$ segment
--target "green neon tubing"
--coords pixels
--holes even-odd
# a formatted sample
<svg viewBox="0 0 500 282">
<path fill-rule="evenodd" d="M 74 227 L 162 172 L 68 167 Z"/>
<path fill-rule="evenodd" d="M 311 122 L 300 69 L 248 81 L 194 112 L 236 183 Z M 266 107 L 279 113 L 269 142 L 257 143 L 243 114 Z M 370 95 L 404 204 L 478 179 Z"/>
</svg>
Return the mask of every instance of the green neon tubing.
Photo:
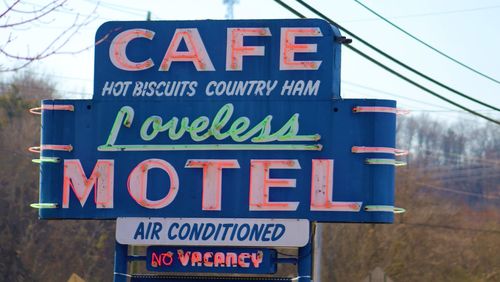
<svg viewBox="0 0 500 282">
<path fill-rule="evenodd" d="M 367 159 L 365 160 L 367 164 L 372 165 L 388 165 L 401 166 L 405 166 L 406 164 L 406 163 L 401 161 L 397 161 L 393 159 L 375 158 L 370 158 L 372 159 Z"/>
<path fill-rule="evenodd" d="M 98 147 L 98 151 L 187 151 L 210 150 L 286 150 L 309 151 L 322 151 L 322 144 L 309 145 L 289 144 L 202 144 L 177 144 L 175 145 L 102 145 Z"/>
<path fill-rule="evenodd" d="M 179 117 L 173 117 L 164 124 L 161 116 L 152 115 L 144 121 L 140 129 L 140 136 L 143 141 L 150 141 L 154 139 L 162 132 L 168 131 L 168 138 L 172 141 L 178 140 L 188 133 L 194 142 L 201 142 L 212 136 L 219 141 L 229 137 L 237 143 L 249 140 L 254 144 L 214 144 L 156 145 L 115 145 L 116 140 L 122 124 L 127 127 L 131 127 L 135 111 L 129 106 L 122 107 L 118 113 L 107 140 L 105 144 L 98 147 L 99 151 L 130 151 L 153 150 L 157 151 L 190 150 L 321 150 L 322 146 L 317 144 L 313 145 L 270 144 L 265 146 L 261 143 L 277 142 L 317 141 L 321 139 L 320 134 L 306 135 L 297 135 L 299 131 L 299 114 L 295 113 L 290 118 L 279 130 L 271 135 L 271 127 L 272 115 L 267 116 L 249 130 L 251 122 L 247 116 L 240 117 L 233 121 L 228 131 L 224 133 L 219 132 L 229 121 L 234 111 L 234 107 L 231 103 L 227 103 L 219 109 L 210 126 L 210 119 L 204 115 L 195 119 L 190 123 L 188 117 L 182 117 L 178 131 Z"/>
<path fill-rule="evenodd" d="M 53 209 L 58 207 L 58 204 L 56 203 L 32 203 L 34 204 L 30 204 L 30 207 L 38 209 Z"/>
<path fill-rule="evenodd" d="M 106 145 L 110 145 L 115 143 L 119 130 L 121 126 L 122 122 L 125 127 L 130 127 L 132 123 L 134 116 L 134 109 L 129 106 L 125 106 L 120 109 L 120 110 L 117 115 L 115 121 L 113 125 L 110 133 L 106 142 Z"/>
<path fill-rule="evenodd" d="M 396 207 L 388 205 L 368 205 L 363 209 L 368 212 L 386 212 L 399 213 L 403 213 L 407 211 L 403 208 Z"/>
<path fill-rule="evenodd" d="M 60 158 L 56 157 L 42 157 L 38 159 L 32 159 L 32 162 L 40 164 L 41 163 L 58 163 L 60 162 Z"/>
</svg>

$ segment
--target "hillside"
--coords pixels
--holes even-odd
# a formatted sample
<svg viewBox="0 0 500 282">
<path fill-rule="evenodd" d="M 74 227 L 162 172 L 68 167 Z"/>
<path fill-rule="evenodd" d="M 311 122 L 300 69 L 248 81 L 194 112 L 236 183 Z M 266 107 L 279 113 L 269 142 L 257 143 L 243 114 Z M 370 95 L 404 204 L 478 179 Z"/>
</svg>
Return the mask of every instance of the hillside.
<svg viewBox="0 0 500 282">
<path fill-rule="evenodd" d="M 408 211 L 404 214 L 396 216 L 396 224 L 388 225 L 334 224 L 324 225 L 324 248 L 323 281 L 361 281 L 373 268 L 380 267 L 395 281 L 500 281 L 500 128 L 493 126 L 474 123 L 445 124 L 425 116 L 401 119 L 398 130 L 399 148 L 409 148 L 408 166 L 397 170 L 396 204 Z M 0 274 L 5 281 L 66 281 L 74 272 L 88 281 L 111 281 L 113 270 L 114 221 L 41 221 L 37 219 L 37 211 L 28 206 L 38 199 L 38 167 L 30 161 L 37 156 L 28 152 L 26 148 L 39 144 L 39 118 L 28 114 L 27 109 L 38 104 L 39 99 L 53 96 L 51 85 L 42 80 L 23 78 L 11 82 L 0 89 L 0 188 L 2 192 L 0 199 L 0 240 Z"/>
<path fill-rule="evenodd" d="M 407 159 L 409 166 L 397 169 L 396 194 L 396 205 L 405 208 L 408 212 L 397 216 L 394 225 L 333 224 L 325 226 L 324 235 L 325 247 L 324 264 L 329 271 L 324 271 L 323 281 L 361 281 L 372 270 L 379 266 L 394 281 L 500 281 L 500 130 L 497 126 L 460 123 L 449 125 L 421 116 L 400 120 L 398 130 L 398 142 L 400 148 L 409 148 L 411 153 Z"/>
</svg>

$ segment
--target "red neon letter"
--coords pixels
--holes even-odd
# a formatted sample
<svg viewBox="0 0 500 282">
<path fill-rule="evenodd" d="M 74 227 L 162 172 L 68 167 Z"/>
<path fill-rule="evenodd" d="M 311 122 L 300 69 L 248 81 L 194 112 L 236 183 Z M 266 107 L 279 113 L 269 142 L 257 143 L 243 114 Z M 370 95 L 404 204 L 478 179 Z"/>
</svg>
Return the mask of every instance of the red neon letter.
<svg viewBox="0 0 500 282">
<path fill-rule="evenodd" d="M 258 268 L 261 263 L 262 263 L 263 259 L 263 252 L 261 251 L 256 252 L 258 253 L 252 253 L 251 256 L 251 260 L 255 268 Z"/>
<path fill-rule="evenodd" d="M 185 252 L 179 249 L 177 252 L 178 252 L 178 258 L 180 262 L 183 266 L 187 266 L 189 262 L 191 254 L 191 252 L 189 251 Z"/>
<path fill-rule="evenodd" d="M 267 211 L 272 210 L 293 211 L 297 209 L 299 202 L 269 202 L 269 191 L 270 187 L 296 187 L 296 179 L 269 179 L 269 173 L 271 169 L 300 169 L 300 163 L 296 160 L 251 160 L 250 181 L 249 209 L 252 211 Z"/>
<path fill-rule="evenodd" d="M 197 160 L 193 159 L 187 161 L 185 167 L 188 168 L 203 168 L 203 178 L 202 201 L 202 210 L 214 210 L 221 211 L 221 196 L 222 168 L 240 168 L 239 164 L 237 160 Z"/>
<path fill-rule="evenodd" d="M 201 266 L 202 264 L 202 257 L 201 252 L 193 252 L 191 256 L 191 266 Z"/>
<path fill-rule="evenodd" d="M 163 265 L 168 266 L 170 266 L 173 262 L 173 253 L 169 251 L 169 252 L 161 254 L 162 255 L 162 259 Z"/>
<path fill-rule="evenodd" d="M 161 256 L 162 258 L 162 254 L 157 255 L 154 251 L 152 254 L 151 263 L 151 264 L 153 267 L 157 267 L 161 266 L 162 261 Z"/>
<path fill-rule="evenodd" d="M 244 268 L 248 268 L 250 267 L 250 263 L 247 262 L 246 259 L 250 258 L 250 254 L 248 253 L 240 253 L 238 257 L 238 266 Z"/>
<path fill-rule="evenodd" d="M 232 252 L 228 252 L 227 254 L 226 252 L 226 267 L 237 267 L 238 265 L 237 258 L 237 254 Z"/>
<path fill-rule="evenodd" d="M 98 160 L 91 174 L 90 178 L 87 178 L 79 160 L 75 159 L 64 160 L 63 192 L 63 208 L 69 208 L 69 202 L 70 186 L 83 208 L 90 194 L 92 187 L 95 187 L 94 197 L 96 205 L 96 208 L 113 208 L 113 204 L 114 164 L 114 160 Z"/>
<path fill-rule="evenodd" d="M 203 265 L 206 267 L 213 267 L 215 262 L 211 261 L 213 256 L 213 252 L 205 252 L 203 256 Z"/>
<path fill-rule="evenodd" d="M 280 70 L 317 70 L 321 64 L 322 61 L 295 61 L 294 57 L 295 53 L 313 53 L 317 51 L 317 44 L 295 44 L 295 37 L 312 37 L 323 36 L 319 28 L 281 28 L 280 57 Z"/>
<path fill-rule="evenodd" d="M 177 194 L 179 186 L 179 181 L 178 176 L 174 168 L 166 161 L 159 159 L 148 159 L 137 165 L 132 171 L 129 176 L 127 184 L 129 193 L 137 203 L 144 207 L 152 209 L 160 209 L 170 204 L 175 198 Z M 151 200 L 147 199 L 147 179 L 148 171 L 153 168 L 158 168 L 164 170 L 168 175 L 170 179 L 170 187 L 167 194 L 163 199 L 157 200 Z"/>
<path fill-rule="evenodd" d="M 216 252 L 214 256 L 214 266 L 217 267 L 221 266 L 225 266 L 225 257 L 224 253 L 220 252 Z"/>
<path fill-rule="evenodd" d="M 152 31 L 144 29 L 131 29 L 122 32 L 116 36 L 113 40 L 110 45 L 109 54 L 110 59 L 114 66 L 120 69 L 128 71 L 138 71 L 145 70 L 155 65 L 154 64 L 151 58 L 148 59 L 142 62 L 133 62 L 129 60 L 126 54 L 126 48 L 129 42 L 137 38 L 146 38 L 150 40 L 154 37 L 155 33 Z"/>
<path fill-rule="evenodd" d="M 227 37 L 226 60 L 226 71 L 241 71 L 243 67 L 243 56 L 264 56 L 265 51 L 263 46 L 243 46 L 243 38 L 246 36 L 271 36 L 270 28 L 227 28 Z"/>
<path fill-rule="evenodd" d="M 333 181 L 334 161 L 331 159 L 312 159 L 312 166 L 311 201 L 310 209 L 313 211 L 336 211 L 359 212 L 362 202 L 336 202 L 332 201 L 333 185 Z"/>
<path fill-rule="evenodd" d="M 189 28 L 187 29 L 176 29 L 172 39 L 160 66 L 159 71 L 168 71 L 172 62 L 176 61 L 187 62 L 192 62 L 198 71 L 214 71 L 215 69 L 209 57 L 197 28 Z M 177 51 L 182 39 L 184 41 L 188 50 L 186 51 Z"/>
</svg>

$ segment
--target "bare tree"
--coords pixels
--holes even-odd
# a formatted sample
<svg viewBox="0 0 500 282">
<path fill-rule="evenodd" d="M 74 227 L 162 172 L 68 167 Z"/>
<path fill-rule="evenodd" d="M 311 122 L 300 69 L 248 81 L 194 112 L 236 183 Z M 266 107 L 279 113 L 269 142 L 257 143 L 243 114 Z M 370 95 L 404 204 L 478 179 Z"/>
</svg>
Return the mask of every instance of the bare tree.
<svg viewBox="0 0 500 282">
<path fill-rule="evenodd" d="M 85 26 L 97 18 L 96 10 L 98 6 L 98 2 L 94 3 L 89 11 L 84 15 L 71 9 L 68 4 L 69 0 L 52 0 L 34 1 L 12 0 L 3 0 L 4 7 L 0 7 L 0 72 L 15 71 L 24 68 L 32 63 L 56 54 L 76 54 L 92 47 L 93 46 L 81 46 L 73 50 L 69 50 L 65 48 L 70 40 Z M 44 39 L 44 43 L 30 41 L 25 43 L 26 38 L 22 38 L 26 31 L 40 30 L 53 24 L 61 14 L 70 15 L 72 22 L 63 27 L 61 31 L 52 36 L 48 35 Z"/>
</svg>

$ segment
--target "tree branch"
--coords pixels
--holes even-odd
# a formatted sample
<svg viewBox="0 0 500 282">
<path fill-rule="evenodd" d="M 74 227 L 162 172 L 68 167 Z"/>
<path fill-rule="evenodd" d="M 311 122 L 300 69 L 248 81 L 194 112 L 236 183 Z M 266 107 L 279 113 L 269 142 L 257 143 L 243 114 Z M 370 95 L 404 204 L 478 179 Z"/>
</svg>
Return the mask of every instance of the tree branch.
<svg viewBox="0 0 500 282">
<path fill-rule="evenodd" d="M 97 2 L 91 13 L 87 14 L 83 19 L 78 12 L 71 24 L 46 44 L 41 50 L 36 52 L 34 55 L 30 55 L 28 51 L 23 54 L 18 52 L 19 48 L 16 48 L 16 53 L 13 52 L 14 48 L 7 48 L 14 44 L 15 39 L 11 33 L 15 33 L 18 27 L 23 27 L 27 29 L 32 28 L 33 24 L 39 23 L 50 14 L 56 12 L 66 4 L 69 0 L 53 0 L 39 8 L 36 9 L 31 12 L 19 10 L 19 6 L 20 0 L 16 0 L 13 4 L 9 5 L 7 9 L 1 14 L 0 19 L 4 18 L 4 23 L 0 24 L 0 28 L 12 30 L 5 42 L 0 44 L 0 54 L 13 61 L 17 61 L 17 66 L 6 67 L 6 63 L 0 64 L 0 72 L 12 71 L 16 71 L 26 67 L 33 62 L 58 54 L 76 54 L 92 48 L 95 44 L 83 48 L 75 51 L 64 51 L 63 49 L 78 32 L 85 26 L 86 26 L 96 18 L 96 12 L 100 2 Z M 9 24 L 9 19 L 10 15 L 15 15 L 15 13 L 30 14 L 31 16 L 26 19 L 22 18 Z M 108 37 L 107 34 L 104 39 Z"/>
</svg>

